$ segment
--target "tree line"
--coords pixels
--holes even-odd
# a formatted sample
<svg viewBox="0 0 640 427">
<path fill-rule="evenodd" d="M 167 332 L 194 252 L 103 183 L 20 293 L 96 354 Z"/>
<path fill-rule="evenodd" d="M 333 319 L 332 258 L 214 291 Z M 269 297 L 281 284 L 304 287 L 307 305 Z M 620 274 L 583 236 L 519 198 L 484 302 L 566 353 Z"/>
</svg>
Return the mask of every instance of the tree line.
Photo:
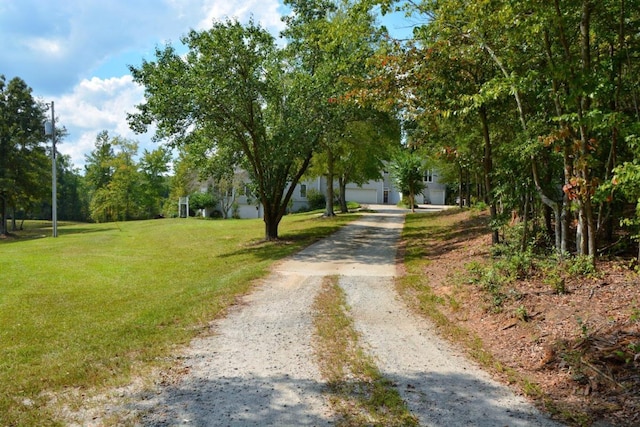
<svg viewBox="0 0 640 427">
<path fill-rule="evenodd" d="M 133 219 L 151 218 L 162 214 L 169 187 L 167 174 L 171 157 L 169 151 L 162 147 L 150 152 L 145 150 L 138 161 L 137 143 L 118 137 L 111 138 L 105 130 L 97 136 L 95 148 L 87 157 L 84 173 L 74 167 L 69 156 L 56 153 L 57 206 L 58 219 L 70 221 L 94 221 L 98 222 Z M 51 219 L 52 209 L 52 145 L 44 130 L 49 106 L 33 96 L 31 88 L 18 76 L 7 82 L 5 76 L 0 76 L 0 236 L 21 229 L 25 219 Z M 56 129 L 56 141 L 62 141 L 66 135 L 64 127 Z"/>
</svg>

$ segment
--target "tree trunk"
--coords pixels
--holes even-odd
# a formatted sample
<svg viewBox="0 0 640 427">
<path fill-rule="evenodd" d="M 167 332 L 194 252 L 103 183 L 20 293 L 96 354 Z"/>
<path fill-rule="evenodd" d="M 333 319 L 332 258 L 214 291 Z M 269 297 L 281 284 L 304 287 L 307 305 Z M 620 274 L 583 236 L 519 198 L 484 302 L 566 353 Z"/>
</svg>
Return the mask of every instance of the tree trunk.
<svg viewBox="0 0 640 427">
<path fill-rule="evenodd" d="M 471 204 L 471 188 L 470 179 L 471 181 L 470 173 L 471 172 L 467 171 L 466 176 L 466 188 L 465 203 L 468 208 Z"/>
<path fill-rule="evenodd" d="M 268 206 L 263 203 L 264 209 L 265 235 L 265 240 L 270 241 L 278 240 L 278 227 L 283 215 L 280 213 L 280 209 L 272 204 Z"/>
<path fill-rule="evenodd" d="M 523 231 L 521 245 L 521 252 L 525 252 L 527 248 L 528 236 L 528 230 L 529 208 L 529 196 L 528 192 L 525 196 L 523 211 Z"/>
<path fill-rule="evenodd" d="M 340 205 L 341 213 L 348 213 L 348 210 L 346 198 L 346 182 L 345 178 L 341 176 L 340 178 L 339 176 L 339 193 Z"/>
<path fill-rule="evenodd" d="M 556 214 L 556 250 L 562 256 L 567 253 L 568 233 L 571 217 L 570 207 L 571 201 L 565 192 L 562 200 L 561 205 L 553 209 Z M 565 138 L 563 145 L 563 159 L 564 185 L 568 185 L 573 177 L 573 161 L 574 155 L 572 142 L 569 138 Z M 559 83 L 556 78 L 552 78 L 552 84 L 553 100 L 557 117 L 563 116 L 563 110 L 560 101 Z M 549 36 L 549 32 L 545 30 L 544 35 L 545 50 L 547 54 L 547 58 L 552 68 L 555 68 L 555 63 L 551 47 L 551 42 Z M 559 25 L 559 35 L 561 43 L 564 48 L 566 60 L 569 61 L 571 56 L 564 34 L 564 29 L 562 25 Z M 562 16 L 559 7 L 559 2 L 555 0 L 554 4 L 557 15 Z M 561 122 L 561 125 L 566 125 L 566 123 Z"/>
<path fill-rule="evenodd" d="M 547 234 L 550 235 L 554 235 L 555 233 L 555 229 L 554 231 L 553 226 L 552 217 L 553 211 L 549 205 L 543 204 L 543 213 L 544 228 Z"/>
<path fill-rule="evenodd" d="M 578 218 L 576 230 L 576 251 L 578 255 L 585 255 L 588 251 L 586 243 L 585 234 L 585 220 L 584 211 L 582 207 L 583 206 L 579 206 L 578 214 Z"/>
<path fill-rule="evenodd" d="M 333 154 L 330 149 L 327 152 L 328 156 L 326 182 L 327 180 L 326 199 L 326 206 L 324 216 L 327 217 L 332 217 L 336 215 L 333 208 L 334 198 L 334 190 L 333 186 L 334 176 L 334 161 Z"/>
<path fill-rule="evenodd" d="M 14 232 L 18 230 L 17 226 L 16 215 L 16 209 L 14 205 L 12 208 L 12 231 L 14 231 Z"/>
<path fill-rule="evenodd" d="M 297 184 L 309 165 L 313 152 L 310 151 L 296 174 L 290 182 L 286 194 L 283 195 L 281 191 L 277 191 L 268 198 L 265 192 L 264 187 L 260 187 L 260 200 L 262 204 L 264 212 L 265 232 L 265 240 L 269 241 L 278 240 L 278 227 L 280 222 L 286 211 L 286 208 L 295 190 Z"/>
<path fill-rule="evenodd" d="M 463 207 L 464 194 L 463 193 L 464 189 L 463 176 L 463 171 L 462 166 L 458 164 L 459 171 L 459 175 L 458 196 L 458 204 L 459 208 Z"/>
<path fill-rule="evenodd" d="M 481 106 L 479 111 L 481 120 L 484 143 L 484 158 L 483 165 L 485 193 L 485 201 L 489 204 L 491 221 L 495 224 L 495 220 L 497 219 L 497 207 L 494 199 L 492 195 L 492 182 L 491 178 L 492 172 L 492 151 L 486 107 Z M 492 231 L 492 244 L 495 244 L 499 243 L 499 232 L 497 228 Z"/>
<path fill-rule="evenodd" d="M 560 240 L 560 254 L 563 255 L 567 253 L 570 226 L 571 222 L 571 214 L 570 209 L 571 203 L 567 195 L 564 195 L 563 200 L 563 204 L 561 208 L 561 216 L 558 222 L 560 226 L 559 231 L 561 233 Z"/>
<path fill-rule="evenodd" d="M 7 230 L 6 209 L 6 201 L 4 197 L 0 197 L 0 219 L 1 217 L 0 226 L 0 235 L 5 235 L 7 234 Z"/>
<path fill-rule="evenodd" d="M 584 216 L 584 231 L 586 231 L 586 249 L 587 254 L 595 259 L 596 251 L 596 231 L 594 221 L 593 208 L 591 198 L 592 192 L 591 172 L 587 160 L 591 150 L 588 133 L 589 131 L 584 123 L 584 114 L 589 111 L 591 106 L 591 100 L 589 96 L 580 96 L 578 103 L 578 116 L 580 124 L 581 154 L 584 164 L 581 169 L 581 176 L 584 181 L 585 188 L 582 194 L 583 199 L 581 205 L 581 209 Z M 591 74 L 590 27 L 590 20 L 593 7 L 591 0 L 583 0 L 582 13 L 580 25 L 580 29 L 582 45 L 581 49 L 582 69 L 585 75 Z"/>
</svg>

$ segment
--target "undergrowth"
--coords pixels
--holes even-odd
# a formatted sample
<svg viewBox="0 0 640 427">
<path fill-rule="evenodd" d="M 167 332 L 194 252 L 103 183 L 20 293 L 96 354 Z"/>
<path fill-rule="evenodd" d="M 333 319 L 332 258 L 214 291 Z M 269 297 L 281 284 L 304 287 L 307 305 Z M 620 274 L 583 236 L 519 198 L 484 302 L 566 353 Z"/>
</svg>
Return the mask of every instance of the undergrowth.
<svg viewBox="0 0 640 427">
<path fill-rule="evenodd" d="M 542 253 L 535 250 L 534 246 L 529 246 L 524 252 L 513 241 L 492 245 L 491 250 L 491 259 L 489 263 L 483 264 L 476 262 L 471 262 L 466 265 L 466 282 L 480 287 L 486 294 L 487 311 L 497 313 L 502 312 L 504 306 L 507 301 L 518 301 L 522 296 L 514 289 L 517 282 L 538 276 L 541 282 L 545 284 L 552 293 L 560 295 L 567 292 L 566 283 L 567 279 L 578 277 L 589 278 L 598 277 L 598 272 L 592 257 L 587 256 L 561 257 L 554 253 Z"/>
</svg>

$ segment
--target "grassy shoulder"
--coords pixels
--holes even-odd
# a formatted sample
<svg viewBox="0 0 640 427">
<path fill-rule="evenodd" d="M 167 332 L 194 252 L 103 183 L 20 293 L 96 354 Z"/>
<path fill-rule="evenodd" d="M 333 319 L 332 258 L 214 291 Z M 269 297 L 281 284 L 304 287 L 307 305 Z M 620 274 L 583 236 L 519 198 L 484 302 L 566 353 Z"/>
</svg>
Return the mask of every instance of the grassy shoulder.
<svg viewBox="0 0 640 427">
<path fill-rule="evenodd" d="M 0 425 L 55 425 L 60 423 L 54 402 L 64 390 L 74 389 L 92 392 L 125 384 L 139 371 L 160 364 L 173 349 L 188 342 L 209 322 L 250 289 L 252 282 L 267 273 L 271 264 L 329 234 L 357 216 L 352 214 L 320 219 L 316 212 L 286 216 L 280 226 L 281 241 L 263 242 L 264 224 L 261 220 L 237 220 L 213 221 L 190 219 L 169 219 L 107 224 L 59 224 L 59 238 L 35 238 L 51 234 L 39 224 L 26 223 L 25 231 L 0 242 Z"/>
<path fill-rule="evenodd" d="M 353 325 L 343 290 L 338 286 L 338 277 L 325 277 L 323 286 L 314 303 L 314 323 L 316 330 L 314 344 L 320 369 L 329 386 L 330 401 L 339 416 L 337 425 L 342 427 L 367 425 L 384 426 L 418 426 L 418 421 L 409 411 L 397 390 L 390 381 L 382 376 L 371 358 L 358 343 L 359 336 Z"/>
</svg>

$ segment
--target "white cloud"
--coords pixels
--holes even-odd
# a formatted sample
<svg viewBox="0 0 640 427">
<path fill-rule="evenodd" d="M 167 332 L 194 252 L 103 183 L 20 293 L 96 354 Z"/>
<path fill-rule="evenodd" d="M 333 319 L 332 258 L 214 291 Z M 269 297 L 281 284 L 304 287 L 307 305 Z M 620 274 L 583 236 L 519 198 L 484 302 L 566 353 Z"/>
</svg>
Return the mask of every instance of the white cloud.
<svg viewBox="0 0 640 427">
<path fill-rule="evenodd" d="M 59 56 L 63 53 L 63 49 L 62 44 L 59 40 L 55 40 L 47 39 L 39 37 L 29 39 L 25 40 L 24 44 L 28 49 L 32 51 L 36 54 L 42 54 L 52 56 Z"/>
<path fill-rule="evenodd" d="M 61 153 L 71 155 L 73 165 L 80 166 L 84 165 L 84 156 L 93 150 L 97 134 L 103 130 L 107 130 L 112 136 L 120 136 L 140 141 L 142 149 L 150 144 L 150 135 L 136 135 L 130 130 L 126 118 L 128 112 L 133 112 L 136 104 L 143 102 L 143 89 L 134 83 L 130 75 L 105 79 L 94 78 L 82 80 L 71 92 L 56 99 L 56 112 L 60 125 L 65 126 L 70 134 L 67 138 L 59 147 Z"/>
<path fill-rule="evenodd" d="M 233 17 L 246 21 L 250 16 L 276 33 L 283 27 L 278 10 L 281 6 L 278 0 L 166 0 L 162 2 L 155 0 L 118 0 L 100 1 L 78 0 L 21 0 L 8 6 L 0 16 L 0 72 L 11 78 L 15 76 L 21 77 L 38 92 L 44 95 L 53 95 L 62 90 L 69 91 L 80 79 L 92 77 L 91 72 L 108 60 L 133 51 L 145 52 L 168 41 L 175 43 L 192 28 L 201 29 L 209 27 L 214 19 Z"/>
<path fill-rule="evenodd" d="M 219 20 L 227 18 L 236 19 L 242 22 L 246 22 L 249 18 L 253 18 L 263 26 L 275 32 L 283 29 L 284 27 L 279 10 L 280 4 L 276 1 L 254 0 L 248 0 L 241 2 L 227 2 L 216 0 L 204 0 L 202 7 L 205 18 L 199 22 L 197 28 L 200 29 L 208 28 L 214 20 Z"/>
</svg>

